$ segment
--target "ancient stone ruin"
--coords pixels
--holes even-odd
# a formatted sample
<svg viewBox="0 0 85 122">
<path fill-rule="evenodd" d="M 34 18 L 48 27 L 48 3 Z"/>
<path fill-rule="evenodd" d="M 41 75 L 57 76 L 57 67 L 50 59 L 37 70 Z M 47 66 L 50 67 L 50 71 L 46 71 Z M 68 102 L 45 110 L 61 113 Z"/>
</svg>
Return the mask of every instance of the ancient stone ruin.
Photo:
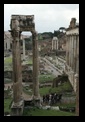
<svg viewBox="0 0 85 122">
<path fill-rule="evenodd" d="M 24 100 L 22 94 L 22 70 L 21 61 L 20 44 L 20 40 L 19 42 L 21 34 L 24 31 L 30 31 L 32 33 L 33 49 L 33 97 L 32 97 L 34 101 L 38 100 L 38 101 L 40 100 L 39 89 L 38 72 L 38 55 L 37 42 L 38 38 L 37 37 L 37 33 L 35 29 L 34 16 L 35 15 L 12 15 L 11 18 L 11 22 L 10 26 L 11 30 L 10 30 L 12 37 L 13 41 L 12 39 L 12 46 L 13 68 L 13 102 L 11 108 L 11 115 L 14 116 L 19 116 L 23 114 L 24 102 Z"/>
</svg>

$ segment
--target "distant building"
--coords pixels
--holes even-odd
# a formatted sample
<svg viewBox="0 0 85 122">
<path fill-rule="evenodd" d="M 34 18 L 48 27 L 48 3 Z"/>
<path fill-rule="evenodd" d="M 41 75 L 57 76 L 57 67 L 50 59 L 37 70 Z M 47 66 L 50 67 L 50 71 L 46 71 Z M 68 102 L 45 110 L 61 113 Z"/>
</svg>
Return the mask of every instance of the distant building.
<svg viewBox="0 0 85 122">
<path fill-rule="evenodd" d="M 68 75 L 70 82 L 72 85 L 76 94 L 76 115 L 79 116 L 79 25 L 80 24 L 76 23 L 76 19 L 74 18 L 72 18 L 70 24 L 68 29 L 67 27 L 66 33 L 67 37 L 66 46 L 66 68 L 65 70 Z"/>
<path fill-rule="evenodd" d="M 57 37 L 53 37 L 52 42 L 52 50 L 56 50 L 57 49 L 58 51 L 58 38 Z"/>
<path fill-rule="evenodd" d="M 12 38 L 10 32 L 6 31 L 4 33 L 4 51 L 8 51 L 8 50 L 12 49 Z"/>
</svg>

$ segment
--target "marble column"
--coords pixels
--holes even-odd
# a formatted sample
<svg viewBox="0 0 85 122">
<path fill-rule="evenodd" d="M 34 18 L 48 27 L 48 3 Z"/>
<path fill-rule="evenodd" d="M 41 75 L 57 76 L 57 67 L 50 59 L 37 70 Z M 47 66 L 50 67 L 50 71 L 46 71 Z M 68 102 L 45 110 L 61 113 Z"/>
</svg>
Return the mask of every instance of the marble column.
<svg viewBox="0 0 85 122">
<path fill-rule="evenodd" d="M 76 44 L 77 48 L 77 56 L 76 59 L 77 57 L 76 62 L 76 73 L 80 74 L 79 73 L 79 35 L 76 35 L 77 46 Z"/>
<path fill-rule="evenodd" d="M 23 38 L 23 60 L 25 60 L 25 40 Z"/>
<path fill-rule="evenodd" d="M 52 51 L 53 49 L 53 39 L 52 41 Z"/>
<path fill-rule="evenodd" d="M 56 55 L 56 65 L 58 65 L 58 57 Z"/>
<path fill-rule="evenodd" d="M 20 33 L 18 27 L 18 20 L 13 19 L 12 22 L 12 27 L 11 34 L 13 39 L 12 42 L 12 55 L 13 69 L 13 102 L 11 108 L 11 115 L 14 116 L 18 116 L 22 115 L 23 111 L 23 107 L 24 103 L 23 105 L 22 92 L 22 74 L 21 59 L 20 44 L 19 40 L 20 38 Z"/>
<path fill-rule="evenodd" d="M 69 34 L 69 68 L 71 65 L 71 36 Z"/>
<path fill-rule="evenodd" d="M 55 42 L 55 46 L 54 44 L 55 47 L 55 51 L 56 49 L 56 39 Z"/>
<path fill-rule="evenodd" d="M 76 35 L 74 35 L 74 66 L 73 67 L 75 73 L 76 71 L 76 67 L 77 55 L 77 44 Z"/>
<path fill-rule="evenodd" d="M 58 39 L 57 41 L 57 51 L 58 49 Z"/>
<path fill-rule="evenodd" d="M 72 67 L 72 34 L 70 37 L 70 67 Z"/>
<path fill-rule="evenodd" d="M 70 39 L 71 43 L 70 45 L 71 47 L 71 67 L 72 69 L 73 58 L 73 54 L 72 53 L 73 49 L 72 38 L 72 34 L 71 36 L 71 41 Z"/>
<path fill-rule="evenodd" d="M 73 34 L 72 36 L 72 69 L 73 71 L 74 61 L 74 45 Z"/>
<path fill-rule="evenodd" d="M 12 55 L 13 65 L 13 94 L 14 104 L 17 105 L 18 105 L 19 101 L 20 102 L 22 94 L 22 74 L 21 59 L 20 47 L 19 38 L 19 31 L 12 31 L 12 35 L 13 39 L 12 44 L 12 53 L 13 57 Z"/>
<path fill-rule="evenodd" d="M 38 79 L 39 71 L 39 66 L 38 53 L 38 46 L 37 48 L 38 44 L 37 46 L 38 41 L 37 34 L 34 30 L 34 32 L 32 32 L 32 36 L 33 40 L 32 39 L 33 43 L 33 99 L 39 99 L 40 96 L 39 91 L 39 77 Z"/>
<path fill-rule="evenodd" d="M 69 36 L 67 36 L 66 47 L 66 60 L 68 66 L 69 64 Z"/>
</svg>

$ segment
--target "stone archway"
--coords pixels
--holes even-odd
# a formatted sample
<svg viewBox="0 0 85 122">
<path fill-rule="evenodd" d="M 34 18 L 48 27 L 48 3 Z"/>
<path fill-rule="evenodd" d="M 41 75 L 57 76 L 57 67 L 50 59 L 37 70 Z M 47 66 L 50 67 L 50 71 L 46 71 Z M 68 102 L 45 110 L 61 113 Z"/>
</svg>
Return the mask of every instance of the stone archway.
<svg viewBox="0 0 85 122">
<path fill-rule="evenodd" d="M 35 15 L 12 15 L 11 18 L 11 25 L 10 23 L 11 32 L 10 30 L 13 39 L 12 42 L 12 47 L 13 63 L 13 103 L 11 109 L 12 116 L 13 115 L 15 116 L 22 115 L 23 112 L 24 102 L 22 95 L 22 72 L 21 61 L 20 44 L 19 40 L 20 40 L 21 33 L 24 31 L 30 31 L 32 33 L 33 49 L 33 100 L 38 100 L 40 99 L 39 90 L 38 71 L 39 73 L 38 66 L 39 66 L 38 63 L 39 59 L 38 61 L 38 53 L 37 42 L 38 38 L 37 37 L 37 33 L 35 29 L 34 16 Z"/>
</svg>

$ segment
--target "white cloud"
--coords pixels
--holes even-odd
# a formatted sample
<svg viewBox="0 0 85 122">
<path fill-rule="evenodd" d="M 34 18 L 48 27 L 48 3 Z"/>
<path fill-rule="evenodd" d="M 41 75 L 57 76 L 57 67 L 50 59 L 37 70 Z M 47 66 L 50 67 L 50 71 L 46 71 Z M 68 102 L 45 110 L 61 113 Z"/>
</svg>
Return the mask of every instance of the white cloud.
<svg viewBox="0 0 85 122">
<path fill-rule="evenodd" d="M 34 19 L 35 23 L 36 29 L 38 32 L 43 32 L 47 31 L 52 32 L 55 30 L 58 30 L 60 26 L 68 27 L 70 22 L 71 18 L 75 17 L 77 20 L 78 23 L 79 21 L 79 4 L 4 4 L 4 30 L 9 30 L 10 28 L 10 23 L 11 15 L 13 14 L 30 15 L 34 15 L 35 17 L 35 21 Z"/>
</svg>

